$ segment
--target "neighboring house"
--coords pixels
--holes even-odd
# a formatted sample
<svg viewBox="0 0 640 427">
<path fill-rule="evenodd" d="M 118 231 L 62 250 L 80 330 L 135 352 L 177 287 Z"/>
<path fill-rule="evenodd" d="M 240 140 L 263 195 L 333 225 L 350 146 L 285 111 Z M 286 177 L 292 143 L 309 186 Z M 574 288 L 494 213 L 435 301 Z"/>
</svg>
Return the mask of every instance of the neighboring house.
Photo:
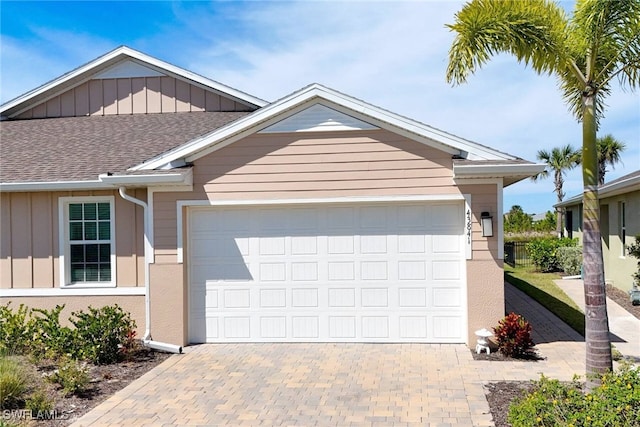
<svg viewBox="0 0 640 427">
<path fill-rule="evenodd" d="M 405 342 L 472 343 L 474 330 L 495 325 L 504 314 L 502 220 L 502 188 L 542 171 L 543 167 L 430 127 L 317 84 L 310 85 L 271 104 L 123 46 L 28 93 L 2 105 L 0 182 L 1 216 L 0 296 L 3 302 L 47 308 L 63 303 L 70 310 L 115 303 L 132 312 L 140 328 L 157 341 L 179 344 L 207 342 Z M 479 221 L 482 211 L 493 216 L 494 235 L 484 238 Z M 150 308 L 145 319 L 145 295 Z"/>
<path fill-rule="evenodd" d="M 605 281 L 620 289 L 627 291 L 631 289 L 633 281 L 632 276 L 637 270 L 637 259 L 627 255 L 626 247 L 635 241 L 634 237 L 640 234 L 640 169 L 607 183 L 599 187 L 598 194 L 600 205 L 600 224 L 602 239 Z M 578 238 L 582 243 L 582 195 L 577 195 L 557 205 L 566 209 L 565 230 L 567 237 Z"/>
</svg>

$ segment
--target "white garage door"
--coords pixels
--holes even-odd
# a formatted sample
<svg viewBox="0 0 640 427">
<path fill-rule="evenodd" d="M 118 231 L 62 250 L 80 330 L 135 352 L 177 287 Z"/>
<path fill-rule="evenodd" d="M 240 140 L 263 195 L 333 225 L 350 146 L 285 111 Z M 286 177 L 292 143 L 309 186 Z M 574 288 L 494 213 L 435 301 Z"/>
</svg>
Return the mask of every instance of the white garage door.
<svg viewBox="0 0 640 427">
<path fill-rule="evenodd" d="M 190 290 L 189 301 L 190 318 L 189 335 L 192 342 L 466 342 L 466 291 L 462 203 L 432 203 L 258 207 L 192 208 L 190 212 L 188 249 Z"/>
</svg>

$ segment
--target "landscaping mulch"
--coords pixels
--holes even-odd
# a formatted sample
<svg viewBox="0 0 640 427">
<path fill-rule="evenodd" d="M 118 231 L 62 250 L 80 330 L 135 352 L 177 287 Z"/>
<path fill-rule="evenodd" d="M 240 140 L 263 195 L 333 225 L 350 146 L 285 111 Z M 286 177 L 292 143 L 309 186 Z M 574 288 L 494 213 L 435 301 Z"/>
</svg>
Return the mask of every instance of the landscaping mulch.
<svg viewBox="0 0 640 427">
<path fill-rule="evenodd" d="M 622 290 L 611 285 L 607 285 L 606 290 L 607 296 L 618 304 L 635 317 L 640 319 L 640 305 L 632 305 L 629 294 Z"/>
<path fill-rule="evenodd" d="M 87 391 L 79 395 L 66 396 L 62 391 L 57 389 L 55 384 L 51 384 L 44 380 L 44 376 L 55 367 L 45 363 L 34 367 L 34 375 L 42 377 L 40 384 L 46 387 L 48 397 L 54 401 L 54 419 L 32 420 L 30 425 L 41 427 L 61 427 L 70 425 L 92 409 L 123 388 L 168 358 L 171 354 L 151 350 L 145 347 L 140 347 L 131 355 L 127 361 L 106 365 L 89 365 L 90 385 Z"/>
<path fill-rule="evenodd" d="M 486 396 L 494 422 L 496 427 L 508 427 L 512 426 L 507 421 L 509 406 L 513 400 L 522 396 L 527 393 L 531 392 L 533 388 L 533 384 L 529 382 L 512 381 L 514 382 L 506 382 L 490 383 L 484 386 L 487 391 Z"/>
<path fill-rule="evenodd" d="M 475 349 L 471 349 L 471 353 L 474 360 L 479 361 L 497 361 L 534 362 L 546 359 L 536 352 L 531 353 L 522 357 L 517 358 L 507 357 L 505 356 L 496 349 L 492 349 L 491 353 L 487 354 L 483 352 L 479 354 L 476 353 Z"/>
</svg>

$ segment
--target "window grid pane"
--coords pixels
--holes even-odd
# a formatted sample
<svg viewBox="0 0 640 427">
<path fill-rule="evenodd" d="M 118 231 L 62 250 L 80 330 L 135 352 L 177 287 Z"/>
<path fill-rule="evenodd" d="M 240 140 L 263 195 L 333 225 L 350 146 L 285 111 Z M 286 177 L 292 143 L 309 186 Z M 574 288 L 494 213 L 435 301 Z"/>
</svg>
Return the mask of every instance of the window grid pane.
<svg viewBox="0 0 640 427">
<path fill-rule="evenodd" d="M 88 203 L 72 203 L 68 205 L 69 233 L 69 241 L 74 242 L 70 246 L 70 277 L 71 283 L 91 282 L 111 282 L 111 203 L 96 203 L 86 202 Z"/>
</svg>

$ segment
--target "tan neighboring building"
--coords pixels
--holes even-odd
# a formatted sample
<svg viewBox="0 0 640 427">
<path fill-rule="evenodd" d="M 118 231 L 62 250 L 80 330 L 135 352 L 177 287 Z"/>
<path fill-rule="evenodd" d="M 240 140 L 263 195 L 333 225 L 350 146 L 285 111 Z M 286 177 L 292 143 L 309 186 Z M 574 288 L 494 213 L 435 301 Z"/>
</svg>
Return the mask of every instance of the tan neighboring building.
<svg viewBox="0 0 640 427">
<path fill-rule="evenodd" d="M 626 247 L 635 242 L 635 236 L 640 235 L 640 169 L 607 183 L 601 186 L 598 191 L 600 206 L 600 219 L 605 277 L 605 281 L 620 289 L 627 291 L 631 289 L 633 281 L 632 276 L 637 270 L 638 259 L 628 256 Z M 571 198 L 557 205 L 566 209 L 565 224 L 565 232 L 568 237 L 577 238 L 582 242 L 582 195 Z"/>
<path fill-rule="evenodd" d="M 472 343 L 475 329 L 494 326 L 504 314 L 503 275 L 502 188 L 541 171 L 543 167 L 436 129 L 315 83 L 270 103 L 123 46 L 1 106 L 0 183 L 0 296 L 2 303 L 47 308 L 66 303 L 66 317 L 72 310 L 117 303 L 132 313 L 145 339 L 180 345 L 207 342 L 397 342 Z M 484 232 L 479 218 L 489 215 Z"/>
</svg>

